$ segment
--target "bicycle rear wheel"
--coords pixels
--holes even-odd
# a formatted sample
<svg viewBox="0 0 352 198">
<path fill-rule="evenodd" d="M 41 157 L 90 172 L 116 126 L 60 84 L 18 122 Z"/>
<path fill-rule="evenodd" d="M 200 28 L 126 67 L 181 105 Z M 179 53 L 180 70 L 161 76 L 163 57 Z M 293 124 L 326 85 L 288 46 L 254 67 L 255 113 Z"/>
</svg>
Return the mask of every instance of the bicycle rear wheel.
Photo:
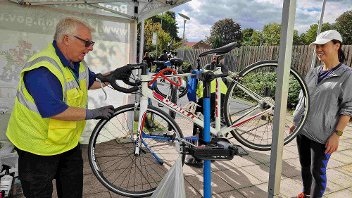
<svg viewBox="0 0 352 198">
<path fill-rule="evenodd" d="M 179 156 L 179 152 L 183 152 L 183 146 L 177 147 L 175 137 L 183 138 L 183 135 L 178 125 L 164 112 L 152 106 L 148 107 L 142 135 L 140 151 L 140 155 L 135 155 L 136 133 L 138 126 L 138 118 L 139 108 L 135 110 L 134 105 L 130 104 L 117 108 L 112 118 L 108 120 L 100 120 L 96 126 L 90 138 L 88 150 L 89 162 L 93 172 L 99 181 L 108 189 L 123 196 L 142 197 L 151 195 L 160 182 Z M 180 154 L 184 163 L 184 154 Z"/>
<path fill-rule="evenodd" d="M 262 61 L 249 66 L 239 73 L 239 79 L 233 81 L 227 93 L 225 100 L 225 118 L 228 126 L 234 125 L 236 129 L 230 132 L 239 142 L 248 147 L 257 150 L 270 150 L 272 143 L 272 135 L 276 84 L 278 63 L 275 61 Z M 284 144 L 289 143 L 297 134 L 302 127 L 307 117 L 309 102 L 307 86 L 301 76 L 295 70 L 291 68 L 290 73 L 288 95 L 287 110 L 285 120 L 285 127 Z M 302 103 L 305 107 L 302 113 L 302 117 L 292 134 L 288 131 L 293 122 L 293 113 L 300 99 L 299 96 L 301 94 Z"/>
</svg>

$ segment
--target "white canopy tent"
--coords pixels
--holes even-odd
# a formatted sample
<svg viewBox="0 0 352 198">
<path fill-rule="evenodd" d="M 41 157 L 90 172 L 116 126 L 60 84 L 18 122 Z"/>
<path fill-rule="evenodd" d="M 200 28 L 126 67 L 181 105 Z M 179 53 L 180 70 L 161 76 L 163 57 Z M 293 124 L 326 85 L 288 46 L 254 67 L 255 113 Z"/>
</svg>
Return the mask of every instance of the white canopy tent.
<svg viewBox="0 0 352 198">
<path fill-rule="evenodd" d="M 0 46 L 0 140 L 4 140 L 9 117 L 11 113 L 16 92 L 17 85 L 19 78 L 19 73 L 26 60 L 35 53 L 44 48 L 52 42 L 56 24 L 62 17 L 72 16 L 80 18 L 90 24 L 96 30 L 93 34 L 93 39 L 96 43 L 93 51 L 86 56 L 85 60 L 92 71 L 97 72 L 106 72 L 129 63 L 135 63 L 137 55 L 137 24 L 152 16 L 170 9 L 190 0 L 81 0 L 9 0 L 0 2 L 0 37 L 1 41 Z M 112 90 L 106 89 L 108 96 L 107 101 L 101 90 L 94 90 L 89 92 L 89 107 L 91 108 L 109 104 L 119 106 L 127 102 L 128 98 L 126 94 L 119 93 Z M 82 136 L 82 142 L 87 143 L 90 133 L 95 125 L 94 121 L 87 123 L 86 131 Z M 141 46 L 141 54 L 143 51 L 143 46 Z M 140 35 L 145 35 L 142 31 Z"/>
</svg>

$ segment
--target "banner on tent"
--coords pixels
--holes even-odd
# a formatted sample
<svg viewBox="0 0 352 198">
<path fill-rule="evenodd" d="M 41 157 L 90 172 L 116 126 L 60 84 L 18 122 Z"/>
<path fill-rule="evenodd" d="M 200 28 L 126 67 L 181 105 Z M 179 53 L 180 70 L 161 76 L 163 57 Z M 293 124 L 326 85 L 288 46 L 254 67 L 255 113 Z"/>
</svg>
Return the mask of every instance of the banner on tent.
<svg viewBox="0 0 352 198">
<path fill-rule="evenodd" d="M 1 41 L 0 48 L 0 109 L 7 109 L 7 113 L 0 118 L 0 134 L 4 133 L 13 104 L 19 79 L 19 74 L 24 64 L 31 56 L 45 47 L 52 42 L 56 24 L 62 18 L 66 16 L 75 16 L 83 19 L 97 30 L 93 34 L 93 39 L 96 43 L 93 51 L 88 54 L 85 59 L 90 69 L 97 73 L 103 73 L 109 71 L 126 64 L 129 62 L 130 44 L 129 45 L 130 31 L 130 24 L 126 20 L 122 22 L 114 18 L 105 16 L 88 14 L 83 14 L 79 12 L 68 12 L 55 8 L 42 6 L 32 7 L 22 7 L 12 3 L 4 2 L 0 2 L 0 37 Z M 127 97 L 125 95 L 110 89 L 106 89 L 109 98 L 106 101 L 104 94 L 101 90 L 94 90 L 89 92 L 89 108 L 112 104 L 116 107 L 126 103 Z M 83 143 L 87 142 L 94 123 L 88 121 L 88 125 L 83 135 Z"/>
</svg>

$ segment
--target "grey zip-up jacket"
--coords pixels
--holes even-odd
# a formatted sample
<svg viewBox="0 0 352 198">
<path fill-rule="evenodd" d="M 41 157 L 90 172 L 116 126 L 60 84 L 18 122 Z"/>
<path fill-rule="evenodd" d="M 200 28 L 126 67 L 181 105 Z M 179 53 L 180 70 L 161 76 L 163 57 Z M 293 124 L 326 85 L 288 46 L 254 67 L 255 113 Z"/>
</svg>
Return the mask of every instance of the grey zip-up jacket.
<svg viewBox="0 0 352 198">
<path fill-rule="evenodd" d="M 352 116 L 352 69 L 346 65 L 342 64 L 339 68 L 332 72 L 330 76 L 317 83 L 318 79 L 319 71 L 322 66 L 317 67 L 311 70 L 307 75 L 305 79 L 307 85 L 310 98 L 310 107 L 306 121 L 300 132 L 302 134 L 310 139 L 320 143 L 325 144 L 330 135 L 335 131 L 335 128 L 339 120 L 340 115 L 345 115 Z M 294 114 L 294 122 L 297 123 L 301 117 L 303 105 L 299 103 Z"/>
</svg>

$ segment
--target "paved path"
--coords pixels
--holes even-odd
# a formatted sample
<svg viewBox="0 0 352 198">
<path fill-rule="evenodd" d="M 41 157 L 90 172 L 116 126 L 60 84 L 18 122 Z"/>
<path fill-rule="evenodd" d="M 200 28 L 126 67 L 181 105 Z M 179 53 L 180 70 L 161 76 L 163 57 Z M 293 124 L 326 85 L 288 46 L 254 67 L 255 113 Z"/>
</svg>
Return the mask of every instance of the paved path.
<svg viewBox="0 0 352 198">
<path fill-rule="evenodd" d="M 236 198 L 241 198 L 245 197 L 254 198 L 266 198 L 268 195 L 269 170 L 270 164 L 270 152 L 255 151 L 248 149 L 250 155 L 243 157 L 235 157 L 230 161 L 220 161 L 212 163 L 212 189 L 213 197 Z M 352 198 L 352 127 L 350 124 L 342 137 L 338 151 L 333 154 L 329 162 L 327 173 L 328 180 L 327 189 L 324 197 L 335 198 Z M 295 141 L 293 141 L 284 147 L 282 169 L 280 196 L 285 197 L 294 197 L 302 190 L 302 183 L 300 177 L 300 169 L 296 145 Z M 95 177 L 92 173 L 87 158 L 87 148 L 83 147 L 84 159 L 84 198 L 108 198 L 123 197 L 108 191 Z M 197 169 L 184 165 L 183 169 L 184 173 L 186 193 L 187 197 L 194 198 L 202 197 L 203 193 L 203 169 Z M 24 196 L 15 196 L 19 198 Z"/>
<path fill-rule="evenodd" d="M 270 151 L 265 152 L 247 149 L 249 155 L 241 158 L 236 156 L 232 161 L 220 161 L 212 163 L 212 189 L 213 197 L 236 198 L 248 197 L 253 198 L 268 197 L 268 188 L 270 160 Z M 341 138 L 340 145 L 338 151 L 333 154 L 329 162 L 327 173 L 328 180 L 327 189 L 324 197 L 335 198 L 352 198 L 352 125 L 350 124 Z M 302 184 L 300 176 L 300 168 L 295 140 L 284 147 L 282 169 L 280 197 L 295 197 L 302 189 Z M 122 197 L 109 191 L 103 186 L 99 182 L 91 172 L 87 157 L 87 148 L 83 148 L 84 158 L 84 198 L 109 198 Z M 186 192 L 187 197 L 194 198 L 202 197 L 203 193 L 203 169 L 192 168 L 186 165 L 183 168 Z M 190 125 L 182 124 L 182 130 L 190 132 Z"/>
<path fill-rule="evenodd" d="M 270 152 L 265 152 L 259 151 L 249 150 L 249 156 L 243 157 L 235 157 L 230 161 L 212 162 L 212 189 L 213 197 L 234 197 L 239 198 L 244 197 L 263 198 L 268 196 L 269 167 L 270 165 Z M 337 198 L 347 198 L 352 197 L 352 125 L 349 125 L 346 131 L 342 137 L 338 151 L 333 154 L 329 162 L 327 173 L 328 179 L 327 189 L 324 197 Z M 280 194 L 283 197 L 294 197 L 302 190 L 302 183 L 300 177 L 300 170 L 296 145 L 295 141 L 293 141 L 284 147 L 282 167 L 283 167 Z M 87 161 L 87 157 L 85 154 L 84 183 L 84 198 L 112 198 L 120 196 L 110 192 L 100 184 L 91 172 L 90 167 Z M 202 197 L 203 193 L 203 170 L 190 167 L 186 165 L 183 167 L 185 179 L 186 195 L 193 198 Z M 85 149 L 83 153 L 87 153 Z"/>
</svg>

